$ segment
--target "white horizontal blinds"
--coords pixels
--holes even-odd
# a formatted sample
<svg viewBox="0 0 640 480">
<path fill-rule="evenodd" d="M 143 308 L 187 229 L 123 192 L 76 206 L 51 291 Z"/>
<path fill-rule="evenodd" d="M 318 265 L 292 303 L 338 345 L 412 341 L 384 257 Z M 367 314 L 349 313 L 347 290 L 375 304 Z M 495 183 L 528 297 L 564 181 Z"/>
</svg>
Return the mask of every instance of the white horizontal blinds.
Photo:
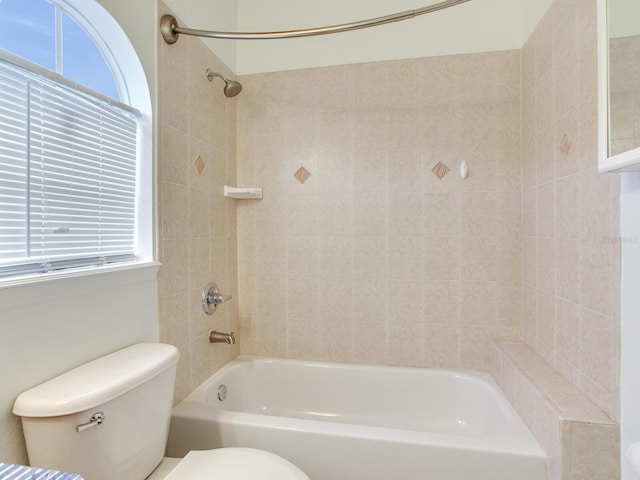
<svg viewBox="0 0 640 480">
<path fill-rule="evenodd" d="M 31 255 L 51 258 L 60 257 L 133 253 L 135 218 L 136 155 L 136 123 L 127 117 L 119 118 L 117 114 L 104 106 L 88 102 L 68 91 L 45 84 L 31 84 L 31 152 L 30 156 L 31 208 Z"/>
<path fill-rule="evenodd" d="M 137 135 L 137 121 L 131 114 L 81 93 L 28 73 L 22 73 L 29 77 L 28 96 L 29 120 L 28 137 L 28 230 L 25 240 L 29 260 L 16 261 L 11 268 L 5 268 L 4 275 L 104 263 L 134 258 L 135 230 Z M 0 277 L 4 273 L 0 265 Z"/>
<path fill-rule="evenodd" d="M 27 81 L 25 77 L 16 76 L 14 71 L 0 62 L 0 265 L 10 260 L 26 259 L 28 252 L 25 240 L 27 233 L 27 144 L 25 140 L 28 135 L 28 96 Z"/>
</svg>

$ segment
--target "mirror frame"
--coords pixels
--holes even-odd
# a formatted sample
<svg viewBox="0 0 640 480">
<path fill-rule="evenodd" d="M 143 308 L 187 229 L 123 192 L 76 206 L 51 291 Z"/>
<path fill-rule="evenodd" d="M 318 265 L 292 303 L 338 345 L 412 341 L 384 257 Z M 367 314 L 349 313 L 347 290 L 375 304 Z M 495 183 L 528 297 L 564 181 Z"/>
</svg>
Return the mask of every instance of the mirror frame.
<svg viewBox="0 0 640 480">
<path fill-rule="evenodd" d="M 604 172 L 640 171 L 640 147 L 613 156 L 609 156 L 609 51 L 608 28 L 608 0 L 597 0 L 598 70 L 598 171 Z"/>
</svg>

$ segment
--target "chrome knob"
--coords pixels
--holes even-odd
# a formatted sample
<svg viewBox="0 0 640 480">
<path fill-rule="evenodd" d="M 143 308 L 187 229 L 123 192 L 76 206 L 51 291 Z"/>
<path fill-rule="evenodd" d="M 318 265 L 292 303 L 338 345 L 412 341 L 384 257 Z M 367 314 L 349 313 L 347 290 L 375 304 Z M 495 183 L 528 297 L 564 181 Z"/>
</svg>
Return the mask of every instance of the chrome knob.
<svg viewBox="0 0 640 480">
<path fill-rule="evenodd" d="M 224 295 L 219 292 L 219 288 L 215 282 L 209 282 L 204 288 L 202 295 L 202 305 L 204 312 L 208 315 L 212 315 L 220 304 L 224 303 L 232 299 L 232 295 Z"/>
</svg>

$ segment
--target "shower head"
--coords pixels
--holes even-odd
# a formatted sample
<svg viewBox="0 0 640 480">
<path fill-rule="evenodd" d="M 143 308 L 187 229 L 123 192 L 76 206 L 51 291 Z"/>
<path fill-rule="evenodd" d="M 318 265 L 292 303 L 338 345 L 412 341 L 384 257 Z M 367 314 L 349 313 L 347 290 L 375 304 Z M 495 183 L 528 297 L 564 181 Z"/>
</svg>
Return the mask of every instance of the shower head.
<svg viewBox="0 0 640 480">
<path fill-rule="evenodd" d="M 219 77 L 225 82 L 225 86 L 223 91 L 226 97 L 229 98 L 237 96 L 242 90 L 242 84 L 236 81 L 227 79 L 222 75 L 207 68 L 207 77 L 209 81 L 212 81 L 214 77 Z"/>
</svg>

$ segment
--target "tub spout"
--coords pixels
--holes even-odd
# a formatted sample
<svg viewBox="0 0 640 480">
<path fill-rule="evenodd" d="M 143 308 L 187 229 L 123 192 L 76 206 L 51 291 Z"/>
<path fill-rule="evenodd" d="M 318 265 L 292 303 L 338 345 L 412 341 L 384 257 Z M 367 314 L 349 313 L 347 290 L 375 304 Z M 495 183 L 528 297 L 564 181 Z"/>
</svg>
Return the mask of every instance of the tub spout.
<svg viewBox="0 0 640 480">
<path fill-rule="evenodd" d="M 236 344 L 236 340 L 233 332 L 229 333 L 225 333 L 214 331 L 210 331 L 209 336 L 209 343 L 224 343 L 230 345 Z"/>
</svg>

